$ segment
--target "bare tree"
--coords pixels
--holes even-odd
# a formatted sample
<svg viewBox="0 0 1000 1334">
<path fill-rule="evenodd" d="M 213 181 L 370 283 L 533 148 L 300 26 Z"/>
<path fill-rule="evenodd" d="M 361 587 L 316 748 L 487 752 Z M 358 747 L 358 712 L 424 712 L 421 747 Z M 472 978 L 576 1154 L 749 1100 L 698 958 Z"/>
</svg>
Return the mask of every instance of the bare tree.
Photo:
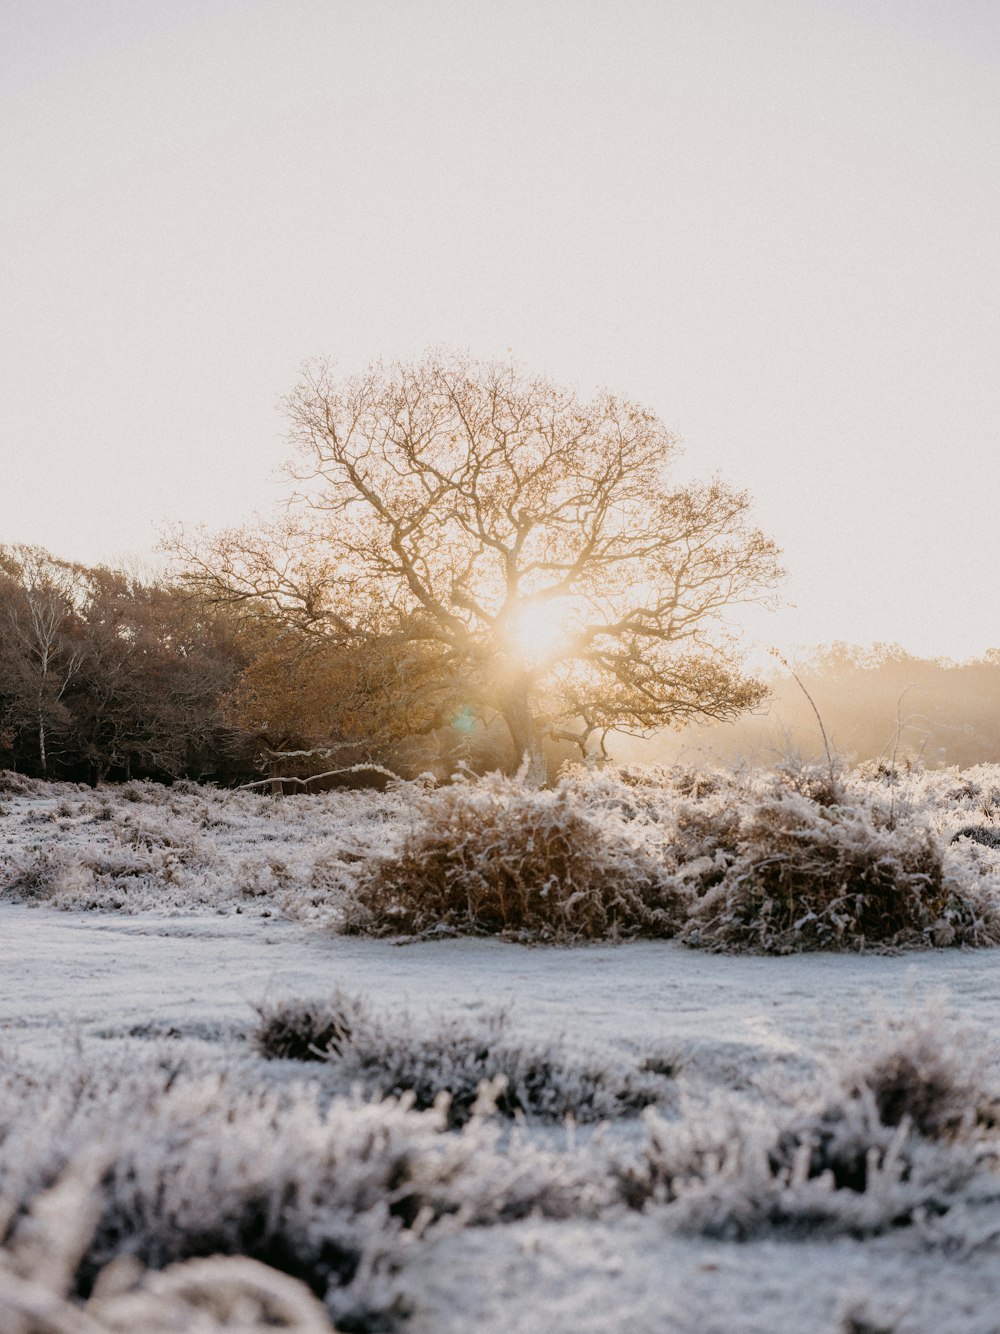
<svg viewBox="0 0 1000 1334">
<path fill-rule="evenodd" d="M 58 559 L 37 546 L 0 546 L 0 748 L 16 763 L 44 776 L 87 777 L 99 784 L 112 771 L 165 775 L 246 772 L 249 760 L 244 738 L 223 720 L 219 702 L 247 661 L 236 641 L 236 619 L 224 609 L 197 603 L 172 586 L 143 581 L 104 567 L 88 567 Z"/>
<path fill-rule="evenodd" d="M 78 594 L 79 567 L 57 560 L 40 548 L 21 544 L 0 549 L 0 571 L 5 577 L 3 632 L 0 642 L 12 718 L 30 726 L 35 734 L 39 770 L 43 777 L 48 773 L 52 737 L 67 729 L 71 717 L 63 702 L 67 690 L 79 671 L 85 651 L 76 624 L 75 602 Z"/>
<path fill-rule="evenodd" d="M 193 584 L 209 595 L 263 609 L 313 633 L 357 640 L 392 633 L 433 657 L 435 671 L 400 672 L 398 700 L 435 726 L 461 716 L 504 717 L 517 759 L 527 755 L 537 776 L 545 737 L 572 738 L 583 750 L 615 729 L 637 734 L 696 718 L 730 718 L 761 700 L 765 687 L 744 675 L 719 617 L 734 604 L 762 597 L 780 575 L 776 546 L 748 523 L 748 497 L 721 482 L 677 486 L 667 475 L 678 451 L 675 439 L 651 412 L 605 392 L 590 402 L 510 364 L 431 355 L 416 364 L 376 364 L 359 377 L 337 382 L 324 364 L 312 367 L 288 401 L 297 453 L 293 471 L 303 486 L 280 529 L 176 543 Z"/>
</svg>

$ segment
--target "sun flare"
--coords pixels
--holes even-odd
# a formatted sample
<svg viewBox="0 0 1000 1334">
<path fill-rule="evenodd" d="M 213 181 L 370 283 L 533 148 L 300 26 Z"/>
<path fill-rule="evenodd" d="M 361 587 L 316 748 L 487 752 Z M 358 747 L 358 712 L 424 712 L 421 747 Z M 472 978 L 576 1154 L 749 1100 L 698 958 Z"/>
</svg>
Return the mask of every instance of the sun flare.
<svg viewBox="0 0 1000 1334">
<path fill-rule="evenodd" d="M 569 636 L 569 609 L 564 598 L 558 601 L 525 604 L 516 611 L 509 621 L 506 636 L 508 644 L 513 652 L 526 666 L 534 667 L 556 654 Z"/>
</svg>

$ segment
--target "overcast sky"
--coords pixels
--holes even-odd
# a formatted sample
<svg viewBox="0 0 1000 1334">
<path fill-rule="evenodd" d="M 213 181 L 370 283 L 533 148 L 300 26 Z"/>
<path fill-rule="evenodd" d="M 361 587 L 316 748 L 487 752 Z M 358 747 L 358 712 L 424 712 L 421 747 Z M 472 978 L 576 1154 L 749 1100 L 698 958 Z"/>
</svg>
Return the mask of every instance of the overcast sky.
<svg viewBox="0 0 1000 1334">
<path fill-rule="evenodd" d="M 279 402 L 307 358 L 327 355 L 348 373 L 378 356 L 410 356 L 433 344 L 503 355 L 588 393 L 600 384 L 643 401 L 686 441 L 685 473 L 719 475 L 752 491 L 759 520 L 786 550 L 786 609 L 748 618 L 751 635 L 789 651 L 806 643 L 898 641 L 916 652 L 965 657 L 1000 643 L 1000 6 L 990 0 L 359 0 L 6 0 L 0 11 L 0 263 L 0 541 L 31 541 L 85 562 L 149 553 L 167 521 L 227 525 L 271 509 L 286 488 L 276 475 L 286 451 Z"/>
</svg>

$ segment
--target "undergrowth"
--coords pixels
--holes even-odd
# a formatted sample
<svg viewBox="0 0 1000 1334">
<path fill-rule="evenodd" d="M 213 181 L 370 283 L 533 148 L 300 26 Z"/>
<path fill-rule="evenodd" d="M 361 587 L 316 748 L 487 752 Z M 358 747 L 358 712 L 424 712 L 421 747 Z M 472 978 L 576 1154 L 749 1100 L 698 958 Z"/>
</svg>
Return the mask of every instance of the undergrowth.
<svg viewBox="0 0 1000 1334">
<path fill-rule="evenodd" d="M 448 1131 L 444 1103 L 422 1112 L 410 1096 L 382 1101 L 335 1097 L 307 1078 L 269 1086 L 254 1063 L 177 1057 L 163 1048 L 144 1057 L 118 1056 L 99 1068 L 81 1058 L 50 1070 L 7 1063 L 0 1071 L 0 1328 L 8 1334 L 95 1334 L 99 1331 L 234 1331 L 381 1331 L 403 1327 L 406 1310 L 398 1275 L 425 1242 L 467 1227 L 498 1227 L 522 1219 L 615 1219 L 624 1208 L 649 1211 L 669 1231 L 725 1240 L 812 1235 L 863 1237 L 916 1228 L 921 1245 L 949 1253 L 994 1235 L 1000 1200 L 995 1052 L 981 1035 L 964 1030 L 937 1004 L 882 1023 L 824 1066 L 815 1084 L 762 1107 L 733 1097 L 693 1103 L 672 1119 L 647 1109 L 644 1140 L 633 1149 L 596 1138 L 543 1147 L 518 1128 L 501 1131 L 487 1085 L 463 1128 Z"/>
<path fill-rule="evenodd" d="M 479 1115 L 460 1132 L 446 1135 L 443 1110 L 415 1111 L 410 1098 L 377 1102 L 325 1098 L 309 1083 L 276 1089 L 263 1088 L 237 1066 L 214 1070 L 160 1056 L 137 1067 L 132 1061 L 93 1072 L 81 1066 L 45 1073 L 6 1069 L 0 1079 L 0 1245 L 14 1274 L 28 1272 L 30 1247 L 44 1251 L 37 1267 L 44 1273 L 45 1255 L 64 1255 L 62 1273 L 49 1273 L 49 1287 L 82 1301 L 101 1297 L 108 1267 L 125 1257 L 140 1270 L 165 1270 L 187 1260 L 243 1256 L 304 1283 L 344 1331 L 378 1330 L 400 1313 L 393 1277 L 412 1245 L 439 1228 L 496 1224 L 529 1215 L 562 1217 L 592 1212 L 599 1192 L 586 1178 L 576 1157 L 538 1148 L 527 1141 L 501 1153 L 494 1121 Z M 49 1193 L 62 1182 L 66 1190 L 61 1205 Z M 52 1235 L 38 1240 L 43 1225 Z"/>
<path fill-rule="evenodd" d="M 479 1103 L 484 1085 L 489 1085 L 491 1105 L 499 1115 L 558 1122 L 570 1117 L 581 1123 L 603 1121 L 637 1114 L 642 1108 L 670 1099 L 673 1084 L 658 1073 L 595 1057 L 584 1059 L 565 1054 L 560 1043 L 522 1042 L 511 1034 L 506 1014 L 498 1010 L 474 1022 L 452 1019 L 423 1030 L 404 1014 L 388 1022 L 373 1017 L 361 1000 L 338 991 L 329 1001 L 287 1000 L 259 1007 L 254 1044 L 265 1057 L 322 1061 L 337 1075 L 342 1088 L 362 1087 L 367 1095 L 408 1096 L 418 1109 L 441 1108 L 450 1128 L 466 1125 Z"/>
<path fill-rule="evenodd" d="M 874 1033 L 830 1063 L 813 1091 L 785 1111 L 747 1109 L 720 1099 L 712 1109 L 669 1122 L 654 1111 L 646 1112 L 648 1136 L 641 1157 L 621 1160 L 616 1170 L 621 1196 L 630 1207 L 663 1206 L 673 1228 L 739 1241 L 780 1228 L 800 1235 L 818 1232 L 864 1237 L 943 1217 L 958 1205 L 1000 1203 L 998 1119 L 998 1086 L 979 1039 L 946 1015 L 940 1004 L 879 1025 Z"/>
<path fill-rule="evenodd" d="M 360 869 L 347 922 L 348 929 L 368 933 L 419 933 L 443 927 L 484 934 L 502 933 L 528 939 L 560 941 L 674 935 L 683 920 L 685 903 L 670 877 L 625 821 L 594 814 L 574 800 L 567 786 L 541 792 L 496 774 L 474 783 L 462 782 L 415 797 L 411 825 L 390 853 L 370 858 Z"/>
<path fill-rule="evenodd" d="M 789 760 L 773 771 L 718 771 L 687 766 L 569 769 L 554 789 L 537 791 L 496 775 L 434 788 L 418 783 L 396 785 L 383 793 L 340 793 L 279 799 L 261 794 L 142 783 L 95 791 L 8 776 L 0 855 L 0 897 L 74 910 L 219 912 L 293 919 L 323 928 L 384 935 L 500 934 L 515 941 L 564 943 L 676 936 L 689 946 L 726 952 L 887 949 L 994 945 L 1000 942 L 1000 766 L 985 766 L 962 773 L 879 766 L 851 774 L 832 760 L 821 766 Z"/>
</svg>

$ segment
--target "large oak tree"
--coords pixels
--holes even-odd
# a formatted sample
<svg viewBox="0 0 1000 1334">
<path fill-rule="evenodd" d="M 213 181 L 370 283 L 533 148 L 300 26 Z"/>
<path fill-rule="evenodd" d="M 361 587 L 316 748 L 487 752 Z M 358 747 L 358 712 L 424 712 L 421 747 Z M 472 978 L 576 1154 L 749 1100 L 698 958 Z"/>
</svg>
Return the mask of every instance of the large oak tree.
<svg viewBox="0 0 1000 1334">
<path fill-rule="evenodd" d="M 399 714 L 426 728 L 473 716 L 506 721 L 516 762 L 526 754 L 537 775 L 545 737 L 573 738 L 584 749 L 617 730 L 638 734 L 698 718 L 729 718 L 761 701 L 765 688 L 745 675 L 719 618 L 734 605 L 766 595 L 780 574 L 776 547 L 750 523 L 748 496 L 718 481 L 686 485 L 670 479 L 678 444 L 654 413 L 606 392 L 589 401 L 511 364 L 431 354 L 416 364 L 376 364 L 359 376 L 338 381 L 326 365 L 313 365 L 288 400 L 299 488 L 285 522 L 269 530 L 231 532 L 209 540 L 178 542 L 190 580 L 200 589 L 330 642 L 392 644 L 391 688 Z"/>
</svg>

